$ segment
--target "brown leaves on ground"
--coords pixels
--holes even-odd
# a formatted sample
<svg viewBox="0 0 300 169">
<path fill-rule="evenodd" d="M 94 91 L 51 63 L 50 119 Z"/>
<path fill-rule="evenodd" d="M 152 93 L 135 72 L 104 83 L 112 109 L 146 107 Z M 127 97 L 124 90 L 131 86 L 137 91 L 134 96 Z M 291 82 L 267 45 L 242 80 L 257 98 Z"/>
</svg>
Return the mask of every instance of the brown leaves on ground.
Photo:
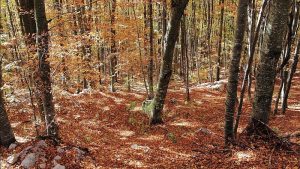
<svg viewBox="0 0 300 169">
<path fill-rule="evenodd" d="M 298 168 L 300 163 L 299 155 L 292 151 L 276 149 L 264 142 L 253 143 L 242 137 L 240 139 L 240 146 L 224 149 L 223 140 L 225 92 L 195 87 L 191 88 L 191 95 L 192 101 L 187 104 L 184 100 L 184 90 L 175 88 L 173 83 L 168 94 L 164 111 L 164 124 L 152 127 L 148 126 L 148 116 L 142 112 L 141 105 L 146 95 L 136 91 L 130 92 L 119 91 L 113 94 L 108 91 L 97 92 L 75 95 L 62 96 L 57 94 L 56 99 L 57 122 L 59 126 L 62 143 L 59 147 L 50 146 L 46 147 L 47 161 L 47 168 L 51 168 L 53 158 L 59 154 L 62 158 L 59 162 L 67 168 L 247 168 L 251 167 L 260 168 Z M 14 152 L 18 152 L 27 146 L 35 144 L 35 130 L 31 122 L 32 112 L 27 102 L 7 107 L 17 137 L 26 137 L 31 141 L 21 144 L 14 150 L 2 150 L 4 159 Z M 272 117 L 270 124 L 273 130 L 282 135 L 299 131 L 300 119 L 300 109 L 290 108 L 285 116 Z M 248 122 L 251 110 L 251 105 L 248 100 L 244 107 L 239 131 L 243 130 Z M 299 84 L 295 84 L 290 101 L 290 106 L 300 104 Z M 78 149 L 86 148 L 88 152 L 78 159 Z M 63 153 L 58 153 L 58 149 L 63 149 Z M 299 144 L 299 139 L 292 140 Z M 18 110 L 26 109 L 24 113 Z"/>
</svg>

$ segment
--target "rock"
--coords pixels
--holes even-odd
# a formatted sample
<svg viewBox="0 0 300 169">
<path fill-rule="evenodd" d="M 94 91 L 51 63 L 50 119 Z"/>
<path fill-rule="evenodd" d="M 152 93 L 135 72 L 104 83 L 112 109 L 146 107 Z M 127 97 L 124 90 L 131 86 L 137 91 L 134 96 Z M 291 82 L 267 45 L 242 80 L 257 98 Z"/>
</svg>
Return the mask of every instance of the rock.
<svg viewBox="0 0 300 169">
<path fill-rule="evenodd" d="M 9 150 L 14 150 L 17 146 L 18 145 L 14 143 L 9 146 Z"/>
<path fill-rule="evenodd" d="M 138 168 L 140 168 L 144 166 L 144 164 L 140 161 L 134 160 L 130 160 L 128 163 L 128 165 Z"/>
<path fill-rule="evenodd" d="M 57 149 L 58 154 L 59 153 L 63 153 L 64 151 L 64 149 L 60 147 L 58 148 Z"/>
<path fill-rule="evenodd" d="M 33 148 L 33 146 L 29 146 L 27 147 L 20 152 L 19 154 L 21 158 L 21 159 L 25 158 L 25 157 L 29 150 Z"/>
<path fill-rule="evenodd" d="M 53 160 L 52 162 L 55 167 L 58 163 L 56 160 Z"/>
<path fill-rule="evenodd" d="M 36 147 L 47 147 L 47 143 L 43 140 L 39 141 L 36 145 Z"/>
<path fill-rule="evenodd" d="M 30 153 L 30 155 L 29 153 L 21 163 L 21 166 L 25 168 L 25 169 L 30 168 L 34 166 L 37 160 L 36 154 L 34 153 Z"/>
<path fill-rule="evenodd" d="M 44 163 L 40 164 L 39 163 L 39 168 L 43 169 L 46 168 L 46 164 Z"/>
<path fill-rule="evenodd" d="M 48 160 L 44 157 L 42 157 L 39 159 L 43 162 L 46 162 Z"/>
<path fill-rule="evenodd" d="M 30 141 L 30 139 L 22 137 L 16 136 L 15 137 L 16 141 L 19 143 L 25 143 Z"/>
<path fill-rule="evenodd" d="M 237 159 L 238 162 L 247 161 L 251 161 L 255 159 L 255 156 L 253 152 L 251 151 L 238 151 L 240 152 L 236 152 L 234 155 L 235 159 Z"/>
<path fill-rule="evenodd" d="M 57 160 L 61 160 L 61 157 L 60 156 L 56 156 L 55 155 L 54 160 L 59 161 Z"/>
<path fill-rule="evenodd" d="M 79 159 L 86 154 L 86 152 L 78 148 L 75 148 L 75 149 L 77 152 L 77 158 Z"/>
<path fill-rule="evenodd" d="M 212 131 L 206 128 L 201 128 L 197 130 L 197 132 L 201 132 L 205 134 L 210 135 L 214 134 Z"/>
<path fill-rule="evenodd" d="M 129 137 L 134 135 L 135 133 L 136 132 L 125 130 L 121 131 L 119 131 L 119 135 L 123 137 Z"/>
<path fill-rule="evenodd" d="M 131 147 L 132 149 L 139 150 L 143 150 L 145 153 L 149 151 L 151 149 L 147 146 L 141 146 L 136 144 L 132 144 Z"/>
<path fill-rule="evenodd" d="M 7 158 L 7 163 L 11 164 L 15 164 L 18 160 L 19 156 L 19 154 L 14 154 L 10 156 Z"/>
<path fill-rule="evenodd" d="M 57 163 L 53 169 L 65 169 L 65 166 L 58 164 Z"/>
</svg>

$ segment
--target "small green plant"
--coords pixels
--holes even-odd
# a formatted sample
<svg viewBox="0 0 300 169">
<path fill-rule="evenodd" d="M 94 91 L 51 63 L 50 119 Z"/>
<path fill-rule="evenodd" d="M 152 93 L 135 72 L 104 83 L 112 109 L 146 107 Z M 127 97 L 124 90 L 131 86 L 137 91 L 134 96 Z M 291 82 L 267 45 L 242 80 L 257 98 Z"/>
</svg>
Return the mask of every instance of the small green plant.
<svg viewBox="0 0 300 169">
<path fill-rule="evenodd" d="M 176 137 L 173 133 L 169 132 L 167 135 L 167 138 L 174 143 L 177 143 L 177 141 Z"/>
<path fill-rule="evenodd" d="M 281 133 L 280 132 L 279 128 L 275 127 L 273 127 L 272 129 L 275 133 L 279 134 L 277 133 Z"/>
<path fill-rule="evenodd" d="M 129 117 L 128 122 L 130 125 L 135 125 L 137 122 L 137 120 L 133 117 Z"/>
<path fill-rule="evenodd" d="M 149 116 L 151 116 L 151 112 L 153 108 L 153 104 L 154 105 L 152 100 L 145 100 L 142 104 L 142 110 Z"/>
<path fill-rule="evenodd" d="M 91 141 L 91 137 L 87 136 L 86 135 L 85 139 L 88 143 L 89 142 Z"/>
<path fill-rule="evenodd" d="M 130 102 L 130 103 L 127 108 L 127 110 L 133 110 L 136 106 L 137 105 L 135 101 L 134 101 Z"/>
</svg>

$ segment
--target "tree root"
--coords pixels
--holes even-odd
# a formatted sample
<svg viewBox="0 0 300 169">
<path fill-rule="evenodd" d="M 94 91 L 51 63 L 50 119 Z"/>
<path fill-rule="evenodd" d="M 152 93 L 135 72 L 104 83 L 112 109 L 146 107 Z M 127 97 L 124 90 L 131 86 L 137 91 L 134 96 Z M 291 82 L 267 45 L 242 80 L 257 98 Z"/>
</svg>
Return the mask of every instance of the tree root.
<svg viewBox="0 0 300 169">
<path fill-rule="evenodd" d="M 281 149 L 291 151 L 293 151 L 293 143 L 290 142 L 289 139 L 283 138 L 279 136 L 278 135 L 278 134 L 267 125 L 264 123 L 260 121 L 255 119 L 251 119 L 251 121 L 245 129 L 242 134 L 243 135 L 245 135 L 248 139 L 248 140 L 252 142 L 256 142 L 257 140 L 261 140 L 268 143 L 270 145 L 276 149 Z"/>
</svg>

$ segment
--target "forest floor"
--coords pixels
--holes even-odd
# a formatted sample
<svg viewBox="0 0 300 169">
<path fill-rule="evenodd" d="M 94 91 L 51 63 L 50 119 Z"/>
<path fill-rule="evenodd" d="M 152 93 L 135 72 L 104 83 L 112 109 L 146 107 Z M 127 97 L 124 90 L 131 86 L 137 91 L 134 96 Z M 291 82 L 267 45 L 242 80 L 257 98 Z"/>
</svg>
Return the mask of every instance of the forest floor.
<svg viewBox="0 0 300 169">
<path fill-rule="evenodd" d="M 186 104 L 184 90 L 179 84 L 171 84 L 167 97 L 164 112 L 164 124 L 152 127 L 148 125 L 147 115 L 143 113 L 141 106 L 146 94 L 138 88 L 133 86 L 132 91 L 128 92 L 119 89 L 115 94 L 105 90 L 74 94 L 54 90 L 56 110 L 62 144 L 58 146 L 52 146 L 50 142 L 42 143 L 35 138 L 36 134 L 32 120 L 32 112 L 28 95 L 19 93 L 7 107 L 15 134 L 19 143 L 16 148 L 6 149 L 0 149 L 2 153 L 2 164 L 0 160 L 0 168 L 9 165 L 4 163 L 9 156 L 22 152 L 26 149 L 26 153 L 36 151 L 36 145 L 41 144 L 45 145 L 39 151 L 41 157 L 35 163 L 35 168 L 52 168 L 59 163 L 67 168 L 73 169 L 78 168 L 300 168 L 299 146 L 292 151 L 274 148 L 271 144 L 260 141 L 252 143 L 242 138 L 238 139 L 244 146 L 233 147 L 229 150 L 225 148 L 223 135 L 224 125 L 224 112 L 226 91 L 224 87 L 215 89 L 209 88 L 204 85 L 191 87 L 191 101 Z M 272 116 L 270 122 L 271 128 L 282 136 L 300 131 L 300 72 L 295 78 L 289 101 L 289 108 L 285 115 Z M 246 126 L 251 113 L 251 105 L 246 98 L 239 131 L 240 134 Z M 16 161 L 12 168 L 18 168 L 21 164 L 24 154 L 16 159 Z M 291 138 L 292 142 L 300 144 L 300 138 Z"/>
</svg>

